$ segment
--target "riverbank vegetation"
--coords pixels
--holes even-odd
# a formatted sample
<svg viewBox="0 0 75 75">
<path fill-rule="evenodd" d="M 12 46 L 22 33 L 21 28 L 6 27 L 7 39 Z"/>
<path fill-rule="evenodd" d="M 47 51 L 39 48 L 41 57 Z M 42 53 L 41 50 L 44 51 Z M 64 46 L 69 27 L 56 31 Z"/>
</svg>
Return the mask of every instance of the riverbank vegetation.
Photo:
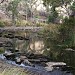
<svg viewBox="0 0 75 75">
<path fill-rule="evenodd" d="M 67 63 L 69 65 L 74 67 L 75 69 L 75 59 L 74 61 L 75 55 L 75 1 L 73 0 L 65 0 L 67 1 L 63 0 L 43 0 L 43 4 L 46 9 L 46 12 L 47 16 L 45 15 L 43 16 L 46 16 L 46 20 L 45 24 L 44 22 L 40 22 L 38 21 L 37 23 L 38 18 L 36 17 L 40 17 L 36 15 L 39 13 L 35 14 L 33 13 L 36 11 L 31 11 L 34 9 L 32 8 L 35 2 L 35 0 L 32 0 L 31 2 L 27 0 L 28 1 L 23 1 L 22 6 L 23 4 L 22 9 L 23 9 L 22 12 L 24 12 L 20 14 L 21 7 L 19 7 L 19 3 L 21 6 L 20 0 L 12 0 L 14 1 L 10 1 L 6 9 L 5 6 L 4 5 L 3 11 L 4 9 L 5 7 L 6 10 L 6 14 L 9 15 L 9 19 L 12 19 L 10 20 L 5 20 L 1 19 L 0 22 L 0 27 L 14 26 L 18 27 L 23 26 L 40 27 L 42 27 L 42 30 L 39 31 L 38 34 L 42 39 L 44 43 L 44 47 L 43 52 L 42 54 L 46 56 L 51 60 L 49 61 L 61 61 Z M 58 11 L 60 10 L 58 9 L 63 9 L 63 12 L 62 10 Z M 28 44 L 25 46 L 28 46 L 29 42 L 28 40 Z M 2 48 L 0 51 L 1 52 L 2 52 Z M 2 73 L 5 74 L 5 72 Z M 33 42 L 34 44 L 34 39 Z M 24 7 L 25 5 L 25 9 Z"/>
</svg>

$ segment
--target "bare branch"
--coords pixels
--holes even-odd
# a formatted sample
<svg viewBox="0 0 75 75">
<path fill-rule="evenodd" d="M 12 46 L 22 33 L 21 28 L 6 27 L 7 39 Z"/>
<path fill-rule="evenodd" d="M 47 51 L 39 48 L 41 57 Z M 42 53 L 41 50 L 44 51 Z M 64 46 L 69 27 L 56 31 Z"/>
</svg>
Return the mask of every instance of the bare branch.
<svg viewBox="0 0 75 75">
<path fill-rule="evenodd" d="M 4 2 L 6 0 L 0 0 L 0 4 Z"/>
</svg>

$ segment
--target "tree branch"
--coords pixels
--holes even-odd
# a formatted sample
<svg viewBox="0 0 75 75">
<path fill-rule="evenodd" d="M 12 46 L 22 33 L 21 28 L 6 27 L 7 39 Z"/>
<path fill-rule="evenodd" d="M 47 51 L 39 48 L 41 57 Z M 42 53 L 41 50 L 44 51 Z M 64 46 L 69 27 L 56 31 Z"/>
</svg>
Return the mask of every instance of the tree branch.
<svg viewBox="0 0 75 75">
<path fill-rule="evenodd" d="M 1 0 L 0 3 L 0 4 L 4 2 L 6 0 Z"/>
</svg>

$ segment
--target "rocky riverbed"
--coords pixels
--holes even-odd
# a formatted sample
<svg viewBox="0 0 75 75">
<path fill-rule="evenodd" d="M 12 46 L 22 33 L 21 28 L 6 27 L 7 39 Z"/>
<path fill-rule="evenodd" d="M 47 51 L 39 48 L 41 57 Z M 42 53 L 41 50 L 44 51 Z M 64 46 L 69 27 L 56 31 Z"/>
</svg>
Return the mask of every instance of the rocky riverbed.
<svg viewBox="0 0 75 75">
<path fill-rule="evenodd" d="M 66 71 L 62 71 L 58 69 L 56 69 L 52 71 L 48 71 L 42 66 L 35 64 L 35 67 L 29 66 L 27 66 L 23 64 L 18 65 L 18 63 L 17 65 L 14 61 L 6 60 L 1 54 L 0 56 L 0 75 L 74 75 L 70 72 Z"/>
<path fill-rule="evenodd" d="M 9 61 L 5 61 L 7 60 L 0 59 L 0 75 L 38 75 L 40 74 L 36 71 L 32 71 L 29 67 L 25 67 L 24 69 L 23 65 L 18 65 L 13 62 L 12 63 Z"/>
</svg>

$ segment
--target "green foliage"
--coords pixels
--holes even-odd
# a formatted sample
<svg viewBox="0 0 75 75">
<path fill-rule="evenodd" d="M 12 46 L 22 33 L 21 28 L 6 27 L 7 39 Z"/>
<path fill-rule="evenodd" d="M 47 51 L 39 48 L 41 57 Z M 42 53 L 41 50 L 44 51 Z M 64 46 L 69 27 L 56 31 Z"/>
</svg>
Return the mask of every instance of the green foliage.
<svg viewBox="0 0 75 75">
<path fill-rule="evenodd" d="M 6 21 L 2 21 L 4 22 L 4 26 L 11 26 L 12 24 L 12 22 L 8 20 L 4 20 Z"/>
<path fill-rule="evenodd" d="M 51 58 L 52 60 L 57 61 L 63 61 L 70 65 L 74 65 L 75 61 L 73 63 L 72 60 L 73 60 L 71 55 L 70 55 L 72 52 L 64 50 L 67 48 L 75 49 L 75 24 L 74 26 L 75 22 L 75 18 L 71 16 L 69 18 L 65 18 L 63 22 L 63 24 L 59 25 L 54 25 L 52 24 L 51 26 L 51 24 L 47 27 L 45 27 L 44 33 L 43 37 L 44 35 L 45 49 L 44 54 Z M 74 55 L 73 53 L 73 57 L 75 57 Z"/>
<path fill-rule="evenodd" d="M 75 11 L 75 3 L 74 1 L 70 8 L 72 11 Z"/>
<path fill-rule="evenodd" d="M 10 11 L 12 14 L 12 25 L 15 25 L 15 21 L 16 23 L 15 19 L 17 18 L 18 14 L 18 9 L 17 11 L 18 3 L 22 0 L 14 0 L 10 2 L 7 8 L 8 13 Z"/>
<path fill-rule="evenodd" d="M 51 24 L 47 26 L 46 24 L 44 31 L 43 32 L 45 47 L 45 49 L 43 53 L 44 55 L 49 56 L 47 57 L 51 59 L 50 60 L 54 61 L 58 61 L 62 62 L 60 61 L 67 63 L 67 65 L 69 65 L 73 67 L 75 67 L 75 61 L 74 60 L 75 56 L 75 52 L 64 50 L 67 48 L 71 48 L 73 46 L 74 40 L 75 39 L 73 35 L 74 33 L 73 34 L 74 29 L 73 31 L 74 27 L 74 23 L 75 25 L 74 20 L 74 18 L 72 17 L 68 18 L 65 18 L 65 19 L 62 25 L 57 25 Z"/>
<path fill-rule="evenodd" d="M 12 25 L 11 21 L 7 20 L 0 20 L 0 27 L 2 27 L 11 26 Z"/>
<path fill-rule="evenodd" d="M 0 48 L 0 54 L 4 53 L 4 49 L 2 48 Z"/>
<path fill-rule="evenodd" d="M 56 49 L 58 48 L 56 48 L 59 41 L 57 40 L 58 28 L 59 30 L 59 25 L 53 24 L 49 24 L 51 25 L 47 25 L 44 27 L 43 34 L 45 46 L 44 55 L 46 55 L 52 60 L 53 60 L 57 59 L 57 55 L 59 51 Z"/>
<path fill-rule="evenodd" d="M 74 40 L 75 40 L 74 36 L 75 32 L 74 31 L 75 27 L 74 23 L 75 25 L 75 18 L 73 17 L 68 17 L 70 18 L 65 18 L 63 24 L 62 23 L 60 30 L 59 28 L 60 36 L 59 34 L 59 39 L 61 42 L 61 44 L 66 46 L 67 44 L 67 48 L 68 47 L 74 46 Z"/>
<path fill-rule="evenodd" d="M 73 3 L 70 7 L 71 12 L 72 11 L 71 15 L 74 16 L 75 16 L 75 2 L 73 2 Z"/>
<path fill-rule="evenodd" d="M 0 20 L 0 27 L 4 27 L 5 26 L 4 22 Z"/>
<path fill-rule="evenodd" d="M 55 11 L 55 7 L 52 7 L 51 12 L 51 13 L 48 18 L 48 23 L 52 22 L 53 24 L 58 16 L 58 14 L 56 10 Z"/>
<path fill-rule="evenodd" d="M 32 24 L 32 23 L 25 20 L 17 20 L 16 22 L 16 26 L 31 26 Z"/>
<path fill-rule="evenodd" d="M 51 22 L 53 23 L 57 21 L 56 20 L 58 16 L 58 14 L 56 10 L 55 11 L 56 7 L 57 7 L 65 5 L 65 7 L 73 1 L 71 0 L 43 0 L 44 2 L 44 4 L 48 12 L 51 12 L 51 14 L 49 14 L 48 21 L 48 23 Z M 50 9 L 50 7 L 51 7 L 51 8 Z"/>
<path fill-rule="evenodd" d="M 45 5 L 48 4 L 51 6 L 56 6 L 56 7 L 61 5 L 62 4 L 62 0 L 43 0 Z"/>
<path fill-rule="evenodd" d="M 11 13 L 17 15 L 18 11 L 17 10 L 18 2 L 19 4 L 20 0 L 14 0 L 10 2 L 7 8 L 7 10 L 13 12 Z"/>
<path fill-rule="evenodd" d="M 71 2 L 71 0 L 42 0 L 44 1 L 44 5 L 47 5 L 48 3 L 48 5 L 57 7 L 63 5 L 63 4 L 67 4 Z"/>
</svg>

